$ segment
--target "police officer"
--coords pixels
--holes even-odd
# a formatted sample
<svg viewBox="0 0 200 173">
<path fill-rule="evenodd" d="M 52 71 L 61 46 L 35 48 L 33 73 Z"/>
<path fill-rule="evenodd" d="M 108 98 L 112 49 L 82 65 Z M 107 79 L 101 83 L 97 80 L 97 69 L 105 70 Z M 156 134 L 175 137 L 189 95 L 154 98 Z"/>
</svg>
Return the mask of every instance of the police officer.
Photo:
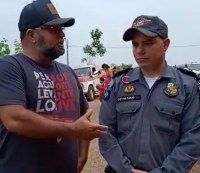
<svg viewBox="0 0 200 173">
<path fill-rule="evenodd" d="M 130 28 L 125 32 L 123 37 L 124 41 L 132 41 L 133 49 L 133 54 L 139 67 L 122 72 L 115 75 L 113 82 L 107 90 L 106 90 L 100 111 L 100 123 L 109 126 L 109 132 L 99 139 L 100 152 L 109 165 L 104 172 L 131 173 L 188 173 L 200 155 L 200 104 L 197 83 L 193 77 L 180 71 L 177 69 L 168 65 L 165 60 L 165 53 L 169 46 L 170 42 L 168 35 L 168 28 L 164 21 L 156 16 L 151 16 L 143 15 L 136 18 Z"/>
</svg>

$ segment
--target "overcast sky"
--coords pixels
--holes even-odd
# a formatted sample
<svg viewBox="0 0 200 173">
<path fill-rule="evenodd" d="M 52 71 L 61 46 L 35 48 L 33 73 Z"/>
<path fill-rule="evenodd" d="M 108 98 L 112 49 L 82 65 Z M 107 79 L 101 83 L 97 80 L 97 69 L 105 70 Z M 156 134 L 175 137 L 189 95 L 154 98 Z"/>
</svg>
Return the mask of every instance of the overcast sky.
<svg viewBox="0 0 200 173">
<path fill-rule="evenodd" d="M 83 52 L 83 48 L 86 44 L 91 43 L 91 39 L 90 34 L 91 30 L 96 28 L 100 29 L 103 33 L 101 41 L 107 49 L 107 52 L 104 57 L 97 57 L 94 62 L 95 63 L 101 65 L 102 63 L 115 64 L 125 63 L 126 64 L 135 63 L 132 53 L 131 42 L 124 42 L 122 39 L 123 34 L 126 29 L 130 27 L 135 17 L 142 14 L 151 15 L 156 15 L 163 19 L 167 23 L 169 31 L 169 37 L 171 41 L 171 44 L 166 57 L 168 64 L 172 65 L 193 62 L 200 62 L 200 14 L 200 0 L 167 0 L 163 1 L 159 0 L 84 0 L 51 0 L 56 7 L 61 17 L 74 17 L 76 21 L 74 26 L 66 29 L 65 33 L 69 43 L 69 62 L 71 66 L 81 65 L 81 58 L 86 56 Z M 33 0 L 1 0 L 0 11 L 0 41 L 3 37 L 8 40 L 11 47 L 11 51 L 13 52 L 13 44 L 14 40 L 19 38 L 19 33 L 17 25 L 20 13 L 23 7 Z M 66 56 L 59 58 L 59 62 L 67 63 Z"/>
</svg>

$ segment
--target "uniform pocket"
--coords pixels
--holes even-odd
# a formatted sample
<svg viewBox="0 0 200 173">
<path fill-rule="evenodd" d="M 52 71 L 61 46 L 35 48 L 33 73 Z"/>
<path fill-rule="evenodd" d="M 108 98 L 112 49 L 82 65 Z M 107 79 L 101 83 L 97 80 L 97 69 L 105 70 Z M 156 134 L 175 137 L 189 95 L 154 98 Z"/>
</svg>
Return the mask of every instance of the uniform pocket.
<svg viewBox="0 0 200 173">
<path fill-rule="evenodd" d="M 123 101 L 125 102 L 120 102 L 116 104 L 117 115 L 118 127 L 118 131 L 121 132 L 125 133 L 130 131 L 135 122 L 136 116 L 136 115 L 138 111 L 141 107 L 141 102 L 139 101 Z"/>
<path fill-rule="evenodd" d="M 121 114 L 125 114 L 137 112 L 140 108 L 141 106 L 141 102 L 136 101 L 132 102 L 134 101 L 123 101 L 125 102 L 120 102 L 116 104 L 116 108 L 117 112 Z"/>
<path fill-rule="evenodd" d="M 154 104 L 158 112 L 158 121 L 156 122 L 155 123 L 156 128 L 161 132 L 169 135 L 173 135 L 174 133 L 178 133 L 179 131 L 181 118 L 181 114 L 183 110 L 183 106 L 180 105 L 176 103 L 168 103 L 158 102 Z"/>
</svg>

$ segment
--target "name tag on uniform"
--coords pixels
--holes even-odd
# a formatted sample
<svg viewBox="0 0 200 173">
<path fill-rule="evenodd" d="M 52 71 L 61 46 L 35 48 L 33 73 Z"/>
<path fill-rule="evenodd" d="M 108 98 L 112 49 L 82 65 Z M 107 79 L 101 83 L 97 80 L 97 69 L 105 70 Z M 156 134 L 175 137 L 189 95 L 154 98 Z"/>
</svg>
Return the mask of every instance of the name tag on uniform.
<svg viewBox="0 0 200 173">
<path fill-rule="evenodd" d="M 117 98 L 117 102 L 127 101 L 134 100 L 141 100 L 141 95 L 134 95 L 132 96 L 127 96 L 119 97 Z"/>
</svg>

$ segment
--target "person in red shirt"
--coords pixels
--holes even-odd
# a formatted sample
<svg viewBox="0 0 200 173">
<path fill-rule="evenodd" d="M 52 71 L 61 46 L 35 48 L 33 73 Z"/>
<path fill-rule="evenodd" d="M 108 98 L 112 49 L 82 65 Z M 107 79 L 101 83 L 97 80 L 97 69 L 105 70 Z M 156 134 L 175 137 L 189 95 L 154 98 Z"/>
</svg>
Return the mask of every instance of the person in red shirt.
<svg viewBox="0 0 200 173">
<path fill-rule="evenodd" d="M 100 83 L 97 87 L 97 88 L 99 91 L 99 99 L 102 103 L 102 101 L 104 94 L 106 86 L 105 85 L 105 81 L 104 77 L 100 77 L 99 81 L 100 79 Z"/>
<path fill-rule="evenodd" d="M 102 64 L 102 69 L 104 70 L 105 74 L 103 76 L 105 80 L 104 83 L 105 81 L 105 86 L 107 87 L 112 79 L 113 75 L 113 72 L 109 65 L 105 64 Z"/>
</svg>

